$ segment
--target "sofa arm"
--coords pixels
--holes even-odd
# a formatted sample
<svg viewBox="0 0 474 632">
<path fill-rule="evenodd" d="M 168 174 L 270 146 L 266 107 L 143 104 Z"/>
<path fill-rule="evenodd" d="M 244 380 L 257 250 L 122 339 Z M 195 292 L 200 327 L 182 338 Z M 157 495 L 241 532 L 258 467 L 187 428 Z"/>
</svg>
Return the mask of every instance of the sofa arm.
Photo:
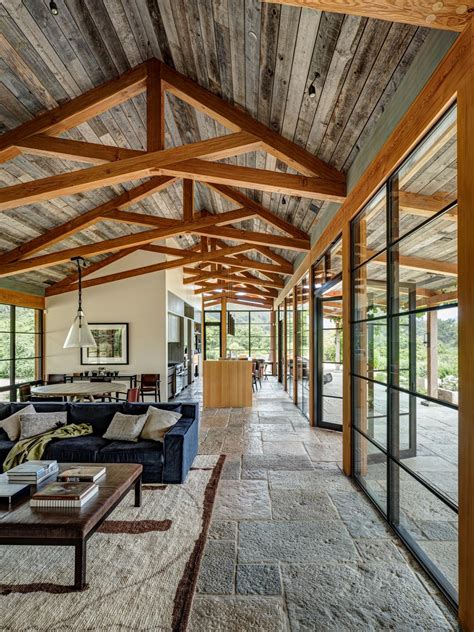
<svg viewBox="0 0 474 632">
<path fill-rule="evenodd" d="M 182 417 L 165 436 L 163 450 L 164 455 L 163 476 L 163 483 L 184 483 L 190 468 L 198 451 L 199 439 L 199 406 L 197 404 L 194 419 Z"/>
</svg>

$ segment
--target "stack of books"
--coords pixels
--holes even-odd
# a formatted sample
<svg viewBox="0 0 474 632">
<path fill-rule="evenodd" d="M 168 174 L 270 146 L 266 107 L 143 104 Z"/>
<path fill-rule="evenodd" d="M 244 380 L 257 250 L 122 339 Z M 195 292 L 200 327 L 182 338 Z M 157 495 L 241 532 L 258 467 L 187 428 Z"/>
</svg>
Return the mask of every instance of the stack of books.
<svg viewBox="0 0 474 632">
<path fill-rule="evenodd" d="M 57 482 L 48 485 L 41 490 L 33 494 L 30 503 L 30 507 L 43 508 L 79 508 L 83 506 L 97 494 L 99 489 L 98 485 L 92 482 L 81 482 L 77 483 Z"/>
<path fill-rule="evenodd" d="M 58 464 L 56 460 L 52 461 L 28 461 L 13 468 L 7 472 L 8 481 L 9 483 L 20 484 L 24 483 L 37 485 L 54 475 L 58 473 Z"/>
<path fill-rule="evenodd" d="M 58 481 L 71 482 L 94 482 L 103 476 L 106 472 L 106 468 L 99 466 L 84 466 L 82 467 L 74 467 L 61 472 L 58 476 Z"/>
<path fill-rule="evenodd" d="M 4 475 L 0 475 L 0 506 L 7 505 L 9 507 L 17 500 L 22 497 L 30 494 L 30 485 L 26 484 L 13 484 L 8 482 L 7 474 L 2 474 Z"/>
</svg>

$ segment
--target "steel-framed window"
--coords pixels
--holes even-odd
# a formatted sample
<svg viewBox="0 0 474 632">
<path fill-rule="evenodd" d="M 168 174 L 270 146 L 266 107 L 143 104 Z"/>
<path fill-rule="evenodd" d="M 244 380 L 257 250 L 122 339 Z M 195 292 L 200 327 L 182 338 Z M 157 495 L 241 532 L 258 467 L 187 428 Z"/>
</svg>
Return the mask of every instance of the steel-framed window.
<svg viewBox="0 0 474 632">
<path fill-rule="evenodd" d="M 0 304 L 0 400 L 9 401 L 16 401 L 18 397 L 18 388 L 24 385 L 37 383 L 43 379 L 43 350 L 44 346 L 43 325 L 43 310 L 22 307 L 6 304 Z"/>
<path fill-rule="evenodd" d="M 426 314 L 426 323 L 435 314 L 449 314 L 458 308 L 456 292 L 446 293 L 446 302 L 432 306 L 418 304 L 416 288 L 404 287 L 402 292 L 398 274 L 403 265 L 400 261 L 404 246 L 419 235 L 436 234 L 437 225 L 455 216 L 457 200 L 452 198 L 440 209 L 401 233 L 398 228 L 400 213 L 398 207 L 399 194 L 398 177 L 403 165 L 390 178 L 373 199 L 384 197 L 385 241 L 364 257 L 365 245 L 361 235 L 365 232 L 358 223 L 366 210 L 364 208 L 353 221 L 351 227 L 351 354 L 353 461 L 355 478 L 394 529 L 452 602 L 457 603 L 457 595 L 454 586 L 426 550 L 426 542 L 414 536 L 414 530 L 404 515 L 407 490 L 416 490 L 418 496 L 428 495 L 437 512 L 453 516 L 452 525 L 458 512 L 457 500 L 445 490 L 439 488 L 426 472 L 417 471 L 412 463 L 417 451 L 417 405 L 422 402 L 456 414 L 458 405 L 421 391 L 417 379 L 417 325 Z M 365 281 L 367 290 L 368 270 L 385 262 L 385 279 L 374 282 L 386 296 L 385 312 L 378 308 L 375 299 L 371 305 L 370 297 L 360 300 Z M 378 329 L 380 346 L 380 331 L 385 330 L 385 367 L 362 356 L 374 352 L 374 336 Z M 407 341 L 407 366 L 401 366 L 401 336 Z M 407 444 L 401 442 L 401 421 L 408 418 Z M 366 241 L 380 234 L 383 226 L 371 230 Z M 434 130 L 455 113 L 454 109 L 447 113 Z M 377 426 L 381 419 L 385 424 L 385 431 Z M 405 161 L 410 162 L 416 150 Z"/>
</svg>

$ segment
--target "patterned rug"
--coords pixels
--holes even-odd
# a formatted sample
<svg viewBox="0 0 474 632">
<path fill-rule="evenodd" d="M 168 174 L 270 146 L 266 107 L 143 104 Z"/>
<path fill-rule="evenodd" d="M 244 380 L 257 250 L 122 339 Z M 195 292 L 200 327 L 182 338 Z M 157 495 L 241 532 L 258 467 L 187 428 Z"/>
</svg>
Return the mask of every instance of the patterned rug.
<svg viewBox="0 0 474 632">
<path fill-rule="evenodd" d="M 160 630 L 183 632 L 186 628 L 200 562 L 224 457 L 197 456 L 185 485 L 143 485 L 142 507 L 134 508 L 133 492 L 129 494 L 88 542 L 87 559 L 87 588 L 80 593 L 71 589 L 74 572 L 74 552 L 72 547 L 0 546 L 0 609 L 2 613 L 0 627 L 2 631 L 63 631 Z"/>
</svg>

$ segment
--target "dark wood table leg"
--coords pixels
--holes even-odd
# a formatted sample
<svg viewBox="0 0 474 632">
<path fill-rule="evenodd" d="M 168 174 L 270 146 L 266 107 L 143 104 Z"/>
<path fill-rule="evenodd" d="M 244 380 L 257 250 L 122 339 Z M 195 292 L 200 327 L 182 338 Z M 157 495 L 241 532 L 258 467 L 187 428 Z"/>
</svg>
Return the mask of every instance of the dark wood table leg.
<svg viewBox="0 0 474 632">
<path fill-rule="evenodd" d="M 74 585 L 75 589 L 79 590 L 83 590 L 86 585 L 86 547 L 87 545 L 85 540 L 82 540 L 75 545 L 75 578 Z"/>
<path fill-rule="evenodd" d="M 141 507 L 142 497 L 142 477 L 140 476 L 135 483 L 135 507 Z"/>
</svg>

